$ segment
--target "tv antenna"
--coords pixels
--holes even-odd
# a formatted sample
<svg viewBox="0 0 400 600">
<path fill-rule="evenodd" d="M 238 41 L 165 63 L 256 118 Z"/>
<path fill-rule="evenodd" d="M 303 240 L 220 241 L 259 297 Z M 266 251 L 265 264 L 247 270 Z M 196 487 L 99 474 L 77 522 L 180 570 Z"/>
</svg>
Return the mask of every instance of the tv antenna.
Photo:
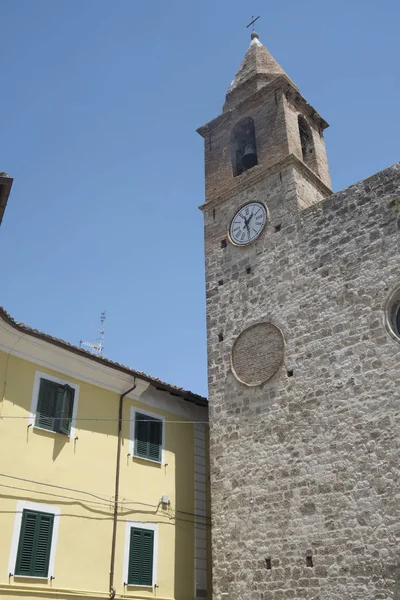
<svg viewBox="0 0 400 600">
<path fill-rule="evenodd" d="M 100 330 L 96 330 L 100 336 L 96 338 L 91 340 L 80 340 L 79 347 L 88 350 L 93 354 L 100 357 L 104 357 L 104 337 L 105 331 L 106 311 L 103 311 L 100 316 Z"/>
</svg>

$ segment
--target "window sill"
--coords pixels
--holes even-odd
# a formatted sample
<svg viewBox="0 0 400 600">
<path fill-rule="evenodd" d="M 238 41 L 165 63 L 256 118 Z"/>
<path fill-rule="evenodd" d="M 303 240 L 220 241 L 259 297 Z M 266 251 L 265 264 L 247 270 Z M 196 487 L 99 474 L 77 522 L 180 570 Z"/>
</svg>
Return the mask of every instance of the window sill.
<svg viewBox="0 0 400 600">
<path fill-rule="evenodd" d="M 12 575 L 13 579 L 18 581 L 23 580 L 21 581 L 28 580 L 33 580 L 41 582 L 50 582 L 50 578 L 49 576 L 45 577 L 37 576 L 21 575 L 17 575 L 16 574 Z"/>
<path fill-rule="evenodd" d="M 52 436 L 56 435 L 59 436 L 63 436 L 61 437 L 67 441 L 72 440 L 72 436 L 64 434 L 64 433 L 48 429 L 32 424 L 32 430 L 38 433 L 43 432 L 48 434 Z"/>
<path fill-rule="evenodd" d="M 161 467 L 163 463 L 163 461 L 158 461 L 145 457 L 140 456 L 135 454 L 133 454 L 132 458 L 135 459 L 156 465 Z M 134 585 L 136 584 L 131 584 Z"/>
<path fill-rule="evenodd" d="M 140 589 L 149 590 L 153 590 L 155 587 L 155 585 L 134 584 L 130 584 L 128 583 L 123 585 L 128 588 Z"/>
</svg>

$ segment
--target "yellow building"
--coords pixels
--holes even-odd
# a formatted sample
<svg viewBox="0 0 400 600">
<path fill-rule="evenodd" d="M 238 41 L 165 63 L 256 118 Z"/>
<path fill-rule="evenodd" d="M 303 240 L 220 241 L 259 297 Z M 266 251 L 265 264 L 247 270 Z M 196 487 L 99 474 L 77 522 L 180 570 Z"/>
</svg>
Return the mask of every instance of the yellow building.
<svg viewBox="0 0 400 600">
<path fill-rule="evenodd" d="M 185 600 L 210 597 L 209 522 L 207 455 L 207 403 L 204 398 L 102 358 L 15 322 L 0 308 L 0 384 L 2 392 L 0 410 L 0 593 L 4 598 L 70 598 L 76 596 L 90 598 L 123 597 Z"/>
</svg>

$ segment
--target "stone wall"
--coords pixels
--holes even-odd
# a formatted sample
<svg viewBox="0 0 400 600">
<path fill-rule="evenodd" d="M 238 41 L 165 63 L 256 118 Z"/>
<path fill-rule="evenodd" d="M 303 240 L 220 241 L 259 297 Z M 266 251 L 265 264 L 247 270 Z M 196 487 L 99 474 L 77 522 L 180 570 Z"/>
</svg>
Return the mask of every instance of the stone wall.
<svg viewBox="0 0 400 600">
<path fill-rule="evenodd" d="M 280 600 L 284 599 L 355 600 L 398 599 L 400 595 L 400 489 L 399 485 L 400 417 L 400 343 L 388 334 L 384 324 L 385 300 L 400 282 L 399 214 L 396 205 L 400 200 L 400 163 L 310 207 L 299 210 L 299 194 L 308 195 L 303 175 L 295 165 L 289 165 L 233 196 L 204 206 L 205 225 L 212 504 L 214 600 Z M 245 328 L 260 321 L 270 321 L 282 330 L 286 344 L 284 364 L 270 381 L 260 386 L 248 387 L 238 382 L 230 370 L 230 353 L 235 339 Z M 265 202 L 269 211 L 269 224 L 259 240 L 246 248 L 221 245 L 235 210 L 250 199 Z"/>
</svg>

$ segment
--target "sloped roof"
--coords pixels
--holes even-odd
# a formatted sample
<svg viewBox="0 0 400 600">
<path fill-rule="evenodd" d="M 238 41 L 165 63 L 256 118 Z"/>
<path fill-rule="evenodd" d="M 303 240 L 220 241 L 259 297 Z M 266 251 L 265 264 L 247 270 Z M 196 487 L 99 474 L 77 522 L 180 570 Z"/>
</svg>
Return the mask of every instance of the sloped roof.
<svg viewBox="0 0 400 600">
<path fill-rule="evenodd" d="M 244 84 L 250 79 L 257 75 L 262 75 L 266 83 L 273 79 L 278 75 L 285 74 L 284 70 L 266 48 L 259 40 L 257 34 L 253 34 L 253 38 L 242 62 L 233 80 L 228 88 L 227 93 L 229 93 L 239 86 Z"/>
<path fill-rule="evenodd" d="M 237 72 L 226 93 L 226 100 L 223 109 L 224 111 L 229 110 L 234 106 L 239 103 L 252 94 L 277 79 L 282 77 L 296 89 L 298 88 L 290 79 L 280 65 L 263 44 L 259 40 L 259 35 L 254 31 L 251 35 L 251 43 Z"/>
<path fill-rule="evenodd" d="M 207 399 L 190 391 L 165 382 L 155 377 L 149 375 L 108 359 L 97 356 L 84 349 L 73 345 L 65 341 L 47 334 L 16 321 L 7 313 L 3 307 L 0 307 L 0 318 L 18 331 L 37 338 L 66 350 L 103 365 L 148 382 L 154 385 L 157 389 L 168 392 L 173 396 L 179 397 L 196 405 L 205 406 L 209 405 Z"/>
</svg>

